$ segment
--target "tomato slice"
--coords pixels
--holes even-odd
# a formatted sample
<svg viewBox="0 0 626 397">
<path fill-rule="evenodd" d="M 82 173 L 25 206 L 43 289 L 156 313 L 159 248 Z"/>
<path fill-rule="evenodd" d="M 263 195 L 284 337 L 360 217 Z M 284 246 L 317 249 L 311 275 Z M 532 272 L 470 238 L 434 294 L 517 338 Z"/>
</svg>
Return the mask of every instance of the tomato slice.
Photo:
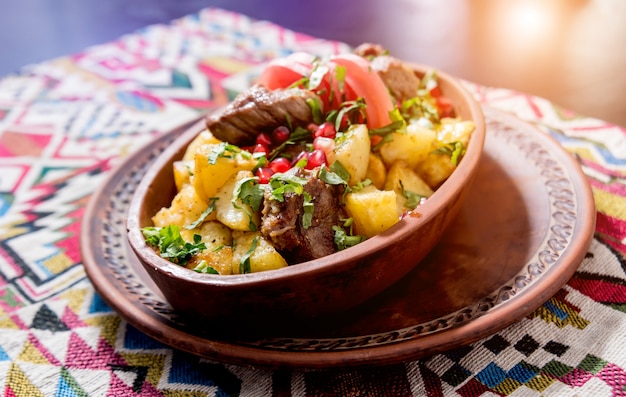
<svg viewBox="0 0 626 397">
<path fill-rule="evenodd" d="M 346 90 L 350 90 L 358 97 L 362 97 L 366 104 L 367 126 L 372 129 L 383 127 L 391 123 L 389 114 L 394 108 L 394 104 L 384 83 L 380 77 L 371 67 L 368 60 L 358 55 L 351 53 L 343 53 L 331 57 L 330 62 L 343 66 L 346 70 L 345 77 L 345 82 Z"/>
<path fill-rule="evenodd" d="M 257 80 L 257 84 L 262 85 L 271 90 L 286 88 L 300 80 L 304 77 L 309 75 L 313 67 L 313 63 L 315 59 L 314 55 L 301 52 L 295 52 L 283 58 L 278 58 L 270 61 Z"/>
</svg>

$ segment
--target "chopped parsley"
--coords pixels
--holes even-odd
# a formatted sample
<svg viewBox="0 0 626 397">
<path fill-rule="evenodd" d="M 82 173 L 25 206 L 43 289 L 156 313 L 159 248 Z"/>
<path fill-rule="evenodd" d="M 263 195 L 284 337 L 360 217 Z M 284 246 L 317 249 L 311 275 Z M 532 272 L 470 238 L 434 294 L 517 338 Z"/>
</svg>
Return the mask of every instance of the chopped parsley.
<svg viewBox="0 0 626 397">
<path fill-rule="evenodd" d="M 219 272 L 215 269 L 213 267 L 209 266 L 206 260 L 202 260 L 193 270 L 196 272 L 200 273 L 209 274 L 219 274 Z"/>
<path fill-rule="evenodd" d="M 303 193 L 304 189 L 304 185 L 308 182 L 305 178 L 298 177 L 294 175 L 282 173 L 275 173 L 270 179 L 269 183 L 272 193 L 272 198 L 280 202 L 284 202 L 284 195 L 289 192 L 292 192 L 299 195 Z"/>
<path fill-rule="evenodd" d="M 252 241 L 252 243 L 249 249 L 242 257 L 240 262 L 239 271 L 242 274 L 247 273 L 251 273 L 251 266 L 250 259 L 257 247 L 259 239 L 258 236 L 255 236 Z"/>
<path fill-rule="evenodd" d="M 160 256 L 168 259 L 175 263 L 182 265 L 186 263 L 195 255 L 207 248 L 200 235 L 194 234 L 193 239 L 193 243 L 186 242 L 181 236 L 179 227 L 176 225 L 169 225 L 164 227 L 146 227 L 141 229 L 148 245 L 158 248 Z"/>
<path fill-rule="evenodd" d="M 252 156 L 249 152 L 243 150 L 237 146 L 226 142 L 221 142 L 212 149 L 208 156 L 208 160 L 209 164 L 213 165 L 217 163 L 218 158 L 224 158 L 235 159 L 236 154 L 240 153 L 245 156 Z"/>
<path fill-rule="evenodd" d="M 334 161 L 329 168 L 322 166 L 319 171 L 319 179 L 330 185 L 343 185 L 347 186 L 347 182 L 350 178 L 350 174 L 340 161 Z"/>
<path fill-rule="evenodd" d="M 458 165 L 458 163 L 466 151 L 466 147 L 462 142 L 458 141 L 454 141 L 446 144 L 431 152 L 433 154 L 444 154 L 450 156 L 451 161 L 453 165 Z"/>
<path fill-rule="evenodd" d="M 190 224 L 185 226 L 185 229 L 190 230 L 192 230 L 196 228 L 201 224 L 202 224 L 207 217 L 212 213 L 214 212 L 216 207 L 215 203 L 218 199 L 217 197 L 213 197 L 209 199 L 209 204 L 208 206 L 199 217 L 199 218 L 192 223 Z"/>
<path fill-rule="evenodd" d="M 354 246 L 366 240 L 366 236 L 353 235 L 352 226 L 353 222 L 353 218 L 342 219 L 343 223 L 340 227 L 337 225 L 333 226 L 334 234 L 334 243 L 338 250 L 343 250 L 350 247 Z M 348 229 L 348 232 L 345 231 Z"/>
<path fill-rule="evenodd" d="M 421 204 L 422 199 L 427 197 L 411 191 L 405 189 L 403 184 L 401 180 L 400 179 L 400 184 L 402 191 L 402 195 L 407 199 L 405 203 L 404 204 L 405 207 L 410 209 L 412 210 L 414 209 Z"/>
<path fill-rule="evenodd" d="M 232 204 L 234 208 L 241 209 L 249 216 L 249 229 L 252 231 L 256 231 L 257 227 L 255 223 L 252 215 L 258 211 L 263 200 L 263 190 L 258 183 L 258 177 L 250 177 L 248 178 L 244 178 L 238 181 L 235 187 L 233 194 Z M 237 204 L 237 200 L 251 207 L 252 213 L 246 208 L 242 207 Z"/>
<path fill-rule="evenodd" d="M 302 218 L 302 224 L 304 229 L 308 229 L 312 224 L 313 217 L 314 211 L 314 205 L 312 196 L 309 193 L 305 192 L 303 193 L 304 197 L 303 208 L 304 212 Z"/>
</svg>

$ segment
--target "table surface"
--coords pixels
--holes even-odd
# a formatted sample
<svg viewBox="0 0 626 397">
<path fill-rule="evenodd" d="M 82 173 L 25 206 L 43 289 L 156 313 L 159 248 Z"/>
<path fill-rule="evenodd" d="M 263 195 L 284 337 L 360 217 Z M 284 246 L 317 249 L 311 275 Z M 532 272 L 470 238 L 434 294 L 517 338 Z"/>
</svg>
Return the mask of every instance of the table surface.
<svg viewBox="0 0 626 397">
<path fill-rule="evenodd" d="M 4 4 L 0 26 L 1 64 L 15 71 L 0 78 L 0 395 L 9 396 L 428 396 L 624 396 L 626 391 L 626 130 L 620 125 L 624 79 L 620 74 L 623 3 L 619 1 L 466 2 L 364 1 L 357 10 L 340 1 L 328 2 L 323 16 L 315 17 L 323 3 L 269 2 L 165 2 L 161 1 L 105 2 L 67 0 L 62 2 L 23 1 Z M 571 278 L 528 315 L 480 339 L 451 350 L 414 359 L 404 350 L 401 362 L 355 368 L 325 368 L 314 371 L 292 368 L 271 369 L 225 363 L 193 355 L 160 342 L 165 335 L 146 335 L 102 299 L 117 293 L 98 294 L 85 272 L 81 254 L 84 233 L 102 237 L 104 263 L 97 262 L 112 274 L 112 286 L 137 298 L 135 309 L 156 317 L 172 312 L 137 280 L 125 259 L 130 253 L 119 240 L 125 235 L 124 210 L 132 184 L 122 183 L 107 197 L 104 220 L 84 219 L 88 202 L 116 171 L 135 183 L 142 173 L 118 167 L 126 159 L 133 160 L 144 145 L 226 103 L 249 86 L 258 65 L 294 51 L 308 51 L 322 56 L 345 51 L 365 40 L 385 44 L 396 56 L 437 67 L 462 78 L 463 83 L 490 115 L 500 112 L 517 121 L 491 124 L 488 137 L 501 139 L 510 150 L 492 150 L 482 163 L 493 168 L 495 153 L 502 163 L 500 181 L 535 170 L 539 175 L 524 181 L 541 188 L 552 207 L 549 228 L 535 215 L 521 220 L 520 227 L 542 243 L 518 274 L 501 287 L 507 291 L 521 291 L 539 275 L 558 278 L 559 257 L 572 257 L 567 244 L 580 236 L 572 225 L 583 205 L 567 175 L 574 168 L 592 191 L 595 208 L 595 229 L 589 248 Z M 530 204 L 510 214 L 494 204 L 494 217 L 511 220 L 537 208 Z M 507 156 L 525 156 L 529 168 L 506 169 Z M 325 340 L 316 348 L 353 347 L 350 340 Z M 541 198 L 534 190 L 514 192 L 525 204 Z M 390 334 L 390 339 L 362 337 L 365 342 L 396 343 Z M 485 322 L 493 312 L 488 304 L 479 305 Z M 508 185 L 494 182 L 494 191 Z M 443 323 L 433 319 L 434 332 Z M 552 142 L 546 151 L 543 138 Z"/>
<path fill-rule="evenodd" d="M 394 54 L 404 59 L 431 65 L 458 77 L 489 86 L 504 87 L 544 97 L 561 106 L 626 127 L 626 74 L 622 72 L 626 62 L 626 51 L 621 50 L 626 44 L 626 3 L 621 0 L 555 0 L 545 1 L 451 0 L 438 2 L 426 0 L 362 0 L 357 7 L 347 0 L 321 0 L 302 2 L 286 0 L 251 1 L 243 0 L 156 0 L 124 1 L 66 0 L 60 3 L 31 0 L 17 2 L 6 0 L 0 15 L 0 46 L 4 54 L 0 59 L 0 75 L 15 70 L 22 65 L 76 52 L 90 45 L 103 43 L 153 23 L 164 23 L 204 7 L 215 6 L 239 12 L 258 19 L 266 19 L 295 30 L 317 37 L 341 41 L 354 46 L 367 41 L 383 44 Z"/>
</svg>

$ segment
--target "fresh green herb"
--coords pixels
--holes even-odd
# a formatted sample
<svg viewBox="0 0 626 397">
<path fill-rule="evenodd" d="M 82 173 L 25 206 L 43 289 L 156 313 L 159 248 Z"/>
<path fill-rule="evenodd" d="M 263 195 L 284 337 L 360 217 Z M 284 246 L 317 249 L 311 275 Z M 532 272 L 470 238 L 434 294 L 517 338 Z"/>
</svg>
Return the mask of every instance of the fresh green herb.
<svg viewBox="0 0 626 397">
<path fill-rule="evenodd" d="M 444 154 L 450 156 L 451 161 L 453 165 L 458 165 L 458 163 L 466 151 L 466 147 L 462 142 L 458 141 L 454 141 L 446 144 L 431 152 L 433 154 Z"/>
<path fill-rule="evenodd" d="M 252 255 L 256 249 L 258 244 L 258 236 L 255 236 L 252 241 L 252 243 L 248 251 L 242 257 L 240 263 L 239 272 L 242 274 L 247 273 L 251 273 L 251 266 L 250 259 Z"/>
<path fill-rule="evenodd" d="M 352 114 L 352 112 L 356 111 L 360 112 L 365 110 L 366 105 L 364 101 L 360 98 L 354 101 L 348 101 L 344 102 L 340 105 L 341 107 L 339 111 L 334 115 L 334 125 L 336 131 L 340 131 L 344 117 L 348 115 L 348 116 Z M 351 119 L 348 117 L 349 121 Z"/>
<path fill-rule="evenodd" d="M 329 70 L 328 66 L 321 63 L 317 63 L 314 67 L 309 76 L 307 84 L 307 90 L 314 90 L 320 86 Z"/>
<path fill-rule="evenodd" d="M 426 96 L 418 96 L 403 101 L 401 105 L 401 114 L 406 120 L 411 119 L 416 119 L 425 118 L 434 123 L 439 123 L 439 113 L 434 99 L 428 95 Z"/>
<path fill-rule="evenodd" d="M 399 180 L 402 191 L 402 195 L 407 199 L 405 203 L 404 202 L 404 206 L 412 210 L 414 209 L 421 204 L 422 199 L 426 197 L 414 192 L 405 189 L 403 184 L 401 180 Z"/>
<path fill-rule="evenodd" d="M 272 190 L 272 197 L 280 202 L 284 202 L 284 195 L 289 192 L 292 192 L 299 195 L 303 193 L 304 189 L 304 185 L 308 182 L 306 179 L 289 174 L 278 173 L 273 175 L 270 179 L 269 184 Z"/>
<path fill-rule="evenodd" d="M 420 80 L 420 83 L 418 87 L 418 92 L 422 95 L 427 95 L 427 93 L 438 85 L 438 79 L 436 70 L 430 68 Z"/>
<path fill-rule="evenodd" d="M 355 185 L 351 187 L 350 188 L 351 191 L 360 191 L 364 188 L 371 185 L 372 183 L 373 182 L 369 179 L 364 179 L 366 180 L 361 181 Z"/>
<path fill-rule="evenodd" d="M 192 230 L 196 228 L 205 221 L 205 220 L 210 214 L 214 212 L 216 207 L 215 203 L 218 199 L 217 197 L 213 197 L 209 199 L 209 204 L 208 206 L 199 217 L 199 218 L 192 223 L 188 225 L 185 226 L 185 229 L 190 230 Z"/>
<path fill-rule="evenodd" d="M 321 124 L 323 120 L 323 112 L 321 108 L 320 100 L 316 97 L 317 98 L 309 98 L 305 101 L 309 106 L 311 109 L 313 118 L 313 122 L 317 124 Z"/>
<path fill-rule="evenodd" d="M 254 212 L 258 211 L 263 200 L 263 195 L 264 189 L 258 182 L 258 177 L 250 177 L 248 178 L 244 178 L 238 181 L 235 187 L 233 194 L 234 199 L 239 199 L 243 203 L 249 205 Z"/>
<path fill-rule="evenodd" d="M 267 166 L 269 162 L 265 153 L 263 152 L 257 152 L 252 154 L 252 158 L 256 159 L 257 163 L 256 164 L 252 170 L 253 173 L 255 173 L 257 169 Z"/>
<path fill-rule="evenodd" d="M 233 192 L 232 206 L 235 208 L 243 210 L 249 216 L 249 229 L 252 231 L 256 231 L 258 226 L 254 223 L 253 214 L 257 212 L 263 200 L 263 189 L 258 183 L 258 177 L 250 177 L 248 178 L 244 178 L 238 181 Z M 252 210 L 252 212 L 238 204 L 237 200 L 244 204 L 248 205 Z"/>
<path fill-rule="evenodd" d="M 219 272 L 212 267 L 207 264 L 206 260 L 202 260 L 193 270 L 199 273 L 208 274 L 219 274 Z"/>
<path fill-rule="evenodd" d="M 273 150 L 270 154 L 269 161 L 273 160 L 283 152 L 286 146 L 291 145 L 298 143 L 307 142 L 312 140 L 312 132 L 302 127 L 298 126 L 291 132 L 288 140 L 284 142 Z"/>
<path fill-rule="evenodd" d="M 208 156 L 208 160 L 209 164 L 214 165 L 220 157 L 225 158 L 231 158 L 229 159 L 235 158 L 236 154 L 243 152 L 238 146 L 230 144 L 225 142 L 221 142 L 220 144 L 216 145 Z"/>
<path fill-rule="evenodd" d="M 308 161 L 309 160 L 305 157 L 303 157 L 297 161 L 294 165 L 293 167 L 296 168 L 303 168 L 307 165 Z"/>
<path fill-rule="evenodd" d="M 309 193 L 305 192 L 303 194 L 304 198 L 303 205 L 303 210 L 304 210 L 302 218 L 302 224 L 304 229 L 308 229 L 312 225 L 312 221 L 314 212 L 314 205 L 312 197 Z"/>
<path fill-rule="evenodd" d="M 340 161 L 337 160 L 332 163 L 329 168 L 323 166 L 320 168 L 318 178 L 330 185 L 345 185 L 347 188 L 347 183 L 350 178 L 350 174 Z"/>
<path fill-rule="evenodd" d="M 206 245 L 203 243 L 200 235 L 194 234 L 193 239 L 193 243 L 185 242 L 181 235 L 178 225 L 169 225 L 165 227 L 146 227 L 141 229 L 148 245 L 158 248 L 160 256 L 178 264 L 185 264 L 195 255 L 206 249 Z"/>
<path fill-rule="evenodd" d="M 369 132 L 370 137 L 377 135 L 383 137 L 387 136 L 392 133 L 396 132 L 402 129 L 406 124 L 404 120 L 396 120 L 385 126 L 375 129 L 370 129 Z"/>
<path fill-rule="evenodd" d="M 354 235 L 349 234 L 340 226 L 333 226 L 334 234 L 334 243 L 338 250 L 343 250 L 350 247 L 354 246 L 360 243 L 366 239 L 364 236 Z"/>
</svg>

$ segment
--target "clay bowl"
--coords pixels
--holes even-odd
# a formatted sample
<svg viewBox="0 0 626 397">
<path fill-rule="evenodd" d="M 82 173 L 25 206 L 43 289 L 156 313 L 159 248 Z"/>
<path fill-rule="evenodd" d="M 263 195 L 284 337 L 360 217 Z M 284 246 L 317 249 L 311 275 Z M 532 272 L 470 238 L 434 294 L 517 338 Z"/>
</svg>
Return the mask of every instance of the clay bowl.
<svg viewBox="0 0 626 397">
<path fill-rule="evenodd" d="M 181 315 L 192 320 L 220 320 L 220 329 L 240 328 L 243 323 L 258 330 L 284 328 L 285 324 L 304 323 L 319 316 L 340 313 L 372 298 L 398 281 L 417 265 L 439 240 L 444 230 L 455 217 L 465 198 L 481 157 L 485 135 L 485 124 L 480 106 L 458 81 L 443 73 L 438 73 L 443 94 L 450 98 L 457 113 L 463 120 L 472 120 L 476 125 L 465 155 L 457 168 L 445 183 L 418 210 L 416 216 L 406 217 L 385 232 L 349 249 L 318 259 L 276 270 L 240 275 L 221 275 L 199 274 L 163 259 L 145 244 L 140 228 L 152 225 L 151 218 L 161 207 L 168 206 L 175 193 L 172 163 L 181 158 L 187 145 L 205 127 L 202 121 L 184 133 L 155 160 L 139 185 L 129 208 L 127 224 L 129 242 L 136 255 L 172 307 Z M 423 75 L 427 68 L 413 64 L 417 74 Z"/>
</svg>

